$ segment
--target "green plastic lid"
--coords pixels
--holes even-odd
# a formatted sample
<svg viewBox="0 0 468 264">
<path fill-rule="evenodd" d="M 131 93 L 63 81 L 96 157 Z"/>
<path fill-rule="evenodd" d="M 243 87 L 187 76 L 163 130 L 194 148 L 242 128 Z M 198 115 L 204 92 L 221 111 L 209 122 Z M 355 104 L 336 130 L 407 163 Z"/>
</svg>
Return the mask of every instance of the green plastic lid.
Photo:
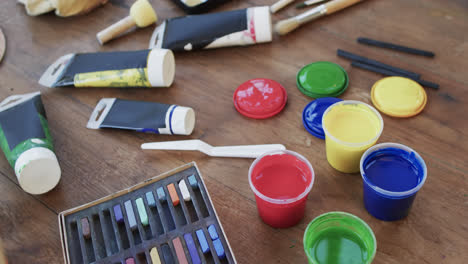
<svg viewBox="0 0 468 264">
<path fill-rule="evenodd" d="M 337 64 L 325 61 L 319 61 L 305 66 L 297 73 L 297 87 L 302 93 L 312 98 L 331 97 L 337 97 L 345 91 L 348 85 L 348 76 L 345 70 Z"/>
</svg>

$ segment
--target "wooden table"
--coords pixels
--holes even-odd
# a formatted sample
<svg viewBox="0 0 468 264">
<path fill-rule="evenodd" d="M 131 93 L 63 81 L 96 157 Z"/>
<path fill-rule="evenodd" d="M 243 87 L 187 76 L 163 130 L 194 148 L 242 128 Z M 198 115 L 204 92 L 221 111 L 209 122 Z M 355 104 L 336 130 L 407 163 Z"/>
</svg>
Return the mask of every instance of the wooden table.
<svg viewBox="0 0 468 264">
<path fill-rule="evenodd" d="M 466 103 L 468 99 L 468 5 L 466 0 L 401 0 L 395 1 L 369 0 L 334 15 L 307 25 L 284 37 L 276 36 L 271 44 L 176 54 L 176 81 L 171 88 L 141 89 L 66 89 L 46 89 L 36 82 L 49 64 L 65 53 L 146 49 L 153 28 L 145 28 L 101 47 L 95 37 L 96 32 L 128 14 L 131 0 L 115 0 L 87 15 L 63 19 L 52 14 L 28 18 L 22 6 L 12 1 L 0 1 L 0 24 L 7 38 L 7 52 L 0 66 L 0 100 L 10 95 L 41 91 L 62 172 L 60 184 L 48 194 L 36 196 L 27 194 L 19 186 L 13 171 L 5 159 L 0 158 L 0 235 L 11 263 L 59 263 L 63 261 L 57 218 L 59 212 L 97 199 L 189 162 L 196 161 L 203 175 L 217 211 L 239 263 L 306 263 L 301 237 L 307 225 L 317 215 L 330 211 L 345 211 L 359 216 L 371 226 L 378 240 L 378 250 L 374 263 L 468 263 L 468 189 L 467 182 L 468 128 Z M 322 60 L 340 63 L 349 73 L 350 87 L 340 98 L 359 100 L 370 103 L 370 87 L 382 76 L 351 67 L 349 62 L 335 56 L 338 47 L 421 73 L 425 79 L 441 84 L 440 91 L 428 90 L 428 104 L 422 113 L 413 118 L 399 119 L 383 115 L 385 127 L 379 142 L 397 142 L 410 146 L 420 153 L 428 165 L 428 179 L 416 199 L 410 214 L 406 219 L 394 222 L 380 221 L 368 214 L 362 203 L 362 181 L 359 174 L 342 174 L 331 168 L 325 159 L 325 143 L 307 133 L 301 122 L 302 110 L 311 99 L 300 93 L 295 84 L 296 73 L 305 64 Z M 316 173 L 316 180 L 308 200 L 305 217 L 298 225 L 287 229 L 273 229 L 262 222 L 258 216 L 254 196 L 248 184 L 247 174 L 252 159 L 211 158 L 197 152 L 141 151 L 140 144 L 145 142 L 187 139 L 198 138 L 215 145 L 282 143 L 289 149 L 301 153 L 311 161 Z M 114 130 L 88 130 L 85 125 L 97 101 L 103 96 L 171 103 L 193 107 L 197 115 L 196 129 L 191 136 L 166 136 Z M 288 104 L 280 114 L 267 120 L 247 119 L 235 111 L 232 101 L 232 95 L 237 86 L 246 80 L 259 77 L 270 78 L 282 83 L 288 93 Z M 420 47 L 436 52 L 436 58 L 430 59 L 364 46 L 355 42 L 360 35 Z M 183 15 L 182 11 L 168 0 L 153 1 L 160 19 Z M 232 1 L 217 10 L 225 10 L 272 4 L 272 0 Z M 292 6 L 273 16 L 275 21 L 298 13 Z"/>
</svg>

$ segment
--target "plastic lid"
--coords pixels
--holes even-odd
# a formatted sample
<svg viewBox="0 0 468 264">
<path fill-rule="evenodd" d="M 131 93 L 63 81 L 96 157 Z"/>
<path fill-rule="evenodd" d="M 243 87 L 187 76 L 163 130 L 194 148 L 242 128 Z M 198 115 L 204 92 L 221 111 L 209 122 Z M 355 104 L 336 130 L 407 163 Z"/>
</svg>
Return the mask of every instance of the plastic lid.
<svg viewBox="0 0 468 264">
<path fill-rule="evenodd" d="M 385 114 L 395 117 L 409 117 L 419 114 L 424 108 L 427 101 L 427 96 L 423 87 L 413 80 L 407 78 L 394 76 L 395 77 L 387 77 L 378 81 L 373 85 L 371 93 L 371 99 L 375 107 Z"/>
<path fill-rule="evenodd" d="M 304 108 L 302 118 L 303 124 L 306 130 L 311 134 L 316 137 L 321 139 L 325 139 L 325 135 L 322 124 L 322 117 L 327 108 L 333 104 L 337 102 L 342 101 L 342 99 L 331 97 L 320 98 L 315 100 L 311 102 Z"/>
<path fill-rule="evenodd" d="M 188 107 L 176 106 L 173 111 L 172 115 L 171 116 L 171 124 L 172 132 L 177 135 L 190 135 L 194 129 L 196 117 L 195 119 L 195 113 L 193 109 Z"/>
<path fill-rule="evenodd" d="M 344 92 L 348 85 L 348 76 L 345 70 L 337 64 L 325 61 L 319 61 L 305 66 L 297 73 L 297 88 L 304 94 L 313 98 L 330 97 L 334 97 L 338 96 Z"/>
<path fill-rule="evenodd" d="M 147 65 L 148 79 L 152 87 L 169 87 L 173 82 L 175 74 L 175 60 L 174 55 L 172 51 L 167 49 L 152 49 L 149 54 L 148 57 Z"/>
<path fill-rule="evenodd" d="M 275 81 L 268 79 L 259 78 L 247 81 L 240 85 L 236 90 L 233 98 L 235 107 L 239 113 L 250 118 L 263 119 L 271 117 L 279 113 L 284 107 L 287 101 L 287 94 L 285 88 Z"/>
</svg>

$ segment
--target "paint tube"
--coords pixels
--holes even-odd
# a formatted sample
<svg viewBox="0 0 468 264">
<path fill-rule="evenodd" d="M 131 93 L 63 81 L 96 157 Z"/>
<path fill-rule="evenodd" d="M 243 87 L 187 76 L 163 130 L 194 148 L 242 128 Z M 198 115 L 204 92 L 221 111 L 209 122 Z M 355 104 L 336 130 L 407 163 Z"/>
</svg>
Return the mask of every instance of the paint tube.
<svg viewBox="0 0 468 264">
<path fill-rule="evenodd" d="M 194 129 L 195 121 L 195 114 L 192 108 L 173 105 L 162 104 L 153 102 L 136 101 L 113 98 L 104 98 L 99 101 L 91 115 L 87 125 L 88 129 L 110 128 L 114 128 L 138 131 L 139 132 L 150 132 L 160 134 L 190 135 Z"/>
<path fill-rule="evenodd" d="M 49 87 L 62 87 L 66 86 L 85 87 L 168 87 L 173 83 L 175 72 L 175 62 L 173 53 L 169 50 L 157 49 L 149 50 L 114 52 L 82 53 L 68 54 L 61 57 L 51 64 L 41 77 L 39 81 L 40 84 Z"/>
<path fill-rule="evenodd" d="M 271 18 L 269 8 L 265 6 L 217 13 L 197 15 L 168 19 L 155 29 L 150 41 L 150 47 L 169 49 L 175 51 L 187 51 L 201 49 L 219 48 L 220 47 L 250 45 L 259 43 L 270 42 L 272 38 Z"/>
<path fill-rule="evenodd" d="M 8 161 L 13 168 L 18 179 L 20 186 L 27 192 L 33 194 L 41 194 L 49 191 L 57 185 L 60 179 L 61 173 L 60 167 L 54 151 L 51 133 L 49 129 L 45 111 L 41 99 L 40 92 L 20 95 L 13 95 L 7 98 L 0 103 L 0 145 Z"/>
</svg>

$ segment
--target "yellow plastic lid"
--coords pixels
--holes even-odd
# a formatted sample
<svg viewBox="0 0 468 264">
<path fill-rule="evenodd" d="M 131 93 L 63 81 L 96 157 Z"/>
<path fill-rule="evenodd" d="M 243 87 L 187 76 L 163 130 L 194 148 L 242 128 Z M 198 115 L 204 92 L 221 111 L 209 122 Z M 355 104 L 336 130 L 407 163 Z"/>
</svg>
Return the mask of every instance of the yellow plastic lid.
<svg viewBox="0 0 468 264">
<path fill-rule="evenodd" d="M 378 81 L 373 85 L 371 93 L 371 100 L 375 107 L 380 111 L 388 115 L 395 117 L 411 117 L 420 113 L 425 107 L 427 100 L 427 95 L 423 87 L 416 82 L 410 79 L 402 77 L 393 76 L 384 78 Z"/>
</svg>

